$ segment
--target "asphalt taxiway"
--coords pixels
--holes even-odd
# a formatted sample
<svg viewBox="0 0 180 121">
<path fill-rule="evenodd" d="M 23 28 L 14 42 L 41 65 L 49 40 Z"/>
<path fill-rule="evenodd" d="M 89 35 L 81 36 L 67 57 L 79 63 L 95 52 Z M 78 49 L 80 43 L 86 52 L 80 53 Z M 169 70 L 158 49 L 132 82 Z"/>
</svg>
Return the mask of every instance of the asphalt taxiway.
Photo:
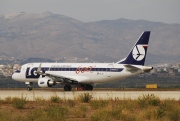
<svg viewBox="0 0 180 121">
<path fill-rule="evenodd" d="M 32 101 L 37 99 L 38 98 L 45 99 L 43 100 L 48 100 L 53 96 L 57 96 L 61 98 L 62 99 L 77 99 L 81 94 L 88 93 L 92 96 L 92 99 L 106 99 L 104 100 L 111 99 L 118 99 L 122 100 L 125 99 L 129 99 L 133 100 L 137 99 L 141 96 L 146 95 L 152 95 L 152 94 L 159 97 L 161 100 L 168 99 L 180 100 L 180 91 L 73 91 L 67 92 L 56 90 L 58 91 L 44 90 L 34 90 L 30 91 L 24 90 L 0 90 L 0 99 L 5 99 L 8 97 L 12 97 L 10 98 L 17 97 L 26 97 L 27 100 Z"/>
</svg>

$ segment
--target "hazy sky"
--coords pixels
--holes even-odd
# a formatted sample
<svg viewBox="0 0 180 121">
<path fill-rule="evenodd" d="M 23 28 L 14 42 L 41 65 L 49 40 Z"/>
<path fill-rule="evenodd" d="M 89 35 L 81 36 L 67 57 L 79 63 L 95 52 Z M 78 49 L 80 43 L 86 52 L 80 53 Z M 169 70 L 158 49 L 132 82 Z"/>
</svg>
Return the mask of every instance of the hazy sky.
<svg viewBox="0 0 180 121">
<path fill-rule="evenodd" d="M 105 20 L 123 18 L 136 20 L 138 19 L 142 19 L 151 21 L 155 21 L 169 23 L 180 23 L 180 0 L 0 0 L 0 14 L 5 14 L 21 12 L 34 13 L 42 13 L 48 11 L 52 12 L 52 13 L 65 15 L 85 22 L 103 20 Z"/>
</svg>

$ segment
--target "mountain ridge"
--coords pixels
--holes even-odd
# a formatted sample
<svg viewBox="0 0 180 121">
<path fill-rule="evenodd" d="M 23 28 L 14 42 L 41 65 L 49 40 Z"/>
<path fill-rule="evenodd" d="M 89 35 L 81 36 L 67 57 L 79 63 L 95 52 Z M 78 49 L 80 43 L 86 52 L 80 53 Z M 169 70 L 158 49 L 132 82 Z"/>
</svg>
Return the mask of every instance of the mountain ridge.
<svg viewBox="0 0 180 121">
<path fill-rule="evenodd" d="M 126 56 L 142 32 L 147 30 L 151 32 L 150 41 L 148 51 L 147 59 L 148 63 L 171 62 L 179 62 L 180 52 L 179 43 L 180 45 L 180 24 L 168 24 L 160 22 L 152 22 L 144 20 L 130 20 L 122 18 L 114 20 L 105 20 L 85 23 L 67 16 L 56 14 L 49 12 L 44 12 L 46 13 L 38 14 L 21 13 L 9 18 L 5 15 L 0 17 L 0 58 L 4 57 L 11 58 L 9 57 L 22 58 L 47 58 L 55 60 L 66 56 L 71 57 L 85 58 L 87 57 L 100 62 L 114 62 L 118 61 Z"/>
</svg>

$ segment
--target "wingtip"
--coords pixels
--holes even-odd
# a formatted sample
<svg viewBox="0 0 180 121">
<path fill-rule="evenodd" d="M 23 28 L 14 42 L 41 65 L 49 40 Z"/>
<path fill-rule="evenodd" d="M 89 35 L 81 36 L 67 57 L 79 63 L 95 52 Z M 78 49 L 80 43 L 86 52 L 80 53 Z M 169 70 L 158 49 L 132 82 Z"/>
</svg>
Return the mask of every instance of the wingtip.
<svg viewBox="0 0 180 121">
<path fill-rule="evenodd" d="M 41 67 L 42 63 L 41 62 L 38 68 L 37 72 L 40 72 L 41 71 Z"/>
</svg>

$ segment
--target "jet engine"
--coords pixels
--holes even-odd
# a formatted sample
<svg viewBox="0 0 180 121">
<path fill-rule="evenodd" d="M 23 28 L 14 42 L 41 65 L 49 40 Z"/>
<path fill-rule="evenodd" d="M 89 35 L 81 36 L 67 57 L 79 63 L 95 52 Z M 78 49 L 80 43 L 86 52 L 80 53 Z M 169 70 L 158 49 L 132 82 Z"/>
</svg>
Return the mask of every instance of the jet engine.
<svg viewBox="0 0 180 121">
<path fill-rule="evenodd" d="M 45 78 L 40 78 L 38 81 L 39 88 L 40 87 L 52 87 L 53 85 L 57 85 L 55 84 L 57 83 L 50 78 L 44 77 Z"/>
</svg>

